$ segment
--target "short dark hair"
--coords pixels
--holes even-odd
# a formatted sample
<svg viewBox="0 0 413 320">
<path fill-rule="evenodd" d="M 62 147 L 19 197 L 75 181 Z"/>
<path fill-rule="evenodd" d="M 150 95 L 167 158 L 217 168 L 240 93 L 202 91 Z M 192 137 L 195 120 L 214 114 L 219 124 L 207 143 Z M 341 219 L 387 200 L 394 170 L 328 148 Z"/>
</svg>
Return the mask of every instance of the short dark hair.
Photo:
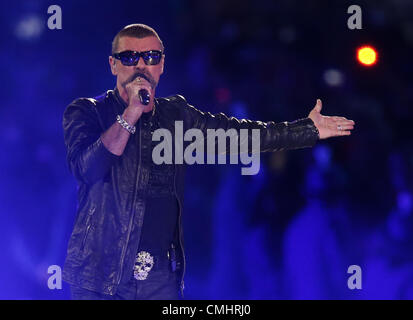
<svg viewBox="0 0 413 320">
<path fill-rule="evenodd" d="M 157 37 L 161 45 L 163 52 L 164 48 L 164 47 L 162 42 L 159 36 L 154 29 L 144 24 L 131 24 L 126 26 L 121 30 L 117 33 L 113 40 L 112 45 L 112 54 L 116 53 L 117 47 L 118 49 L 119 39 L 122 37 L 126 36 L 133 37 L 141 39 L 142 38 L 153 36 Z"/>
</svg>

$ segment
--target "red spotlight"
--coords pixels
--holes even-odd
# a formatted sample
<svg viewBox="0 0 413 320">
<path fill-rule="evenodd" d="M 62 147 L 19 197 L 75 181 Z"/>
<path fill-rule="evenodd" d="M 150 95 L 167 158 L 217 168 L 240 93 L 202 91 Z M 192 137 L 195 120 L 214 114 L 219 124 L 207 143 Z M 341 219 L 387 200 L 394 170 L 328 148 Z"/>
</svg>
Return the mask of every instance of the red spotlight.
<svg viewBox="0 0 413 320">
<path fill-rule="evenodd" d="M 362 46 L 364 47 L 360 47 L 357 51 L 357 58 L 360 63 L 365 66 L 370 66 L 374 65 L 377 61 L 377 52 L 374 47 L 368 46 Z"/>
</svg>

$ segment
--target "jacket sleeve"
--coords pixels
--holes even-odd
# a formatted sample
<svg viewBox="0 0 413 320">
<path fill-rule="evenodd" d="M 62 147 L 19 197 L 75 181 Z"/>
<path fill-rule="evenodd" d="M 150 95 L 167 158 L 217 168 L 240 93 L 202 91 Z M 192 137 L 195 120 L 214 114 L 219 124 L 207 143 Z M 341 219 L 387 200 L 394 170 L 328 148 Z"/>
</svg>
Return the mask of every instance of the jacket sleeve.
<svg viewBox="0 0 413 320">
<path fill-rule="evenodd" d="M 100 135 L 104 132 L 99 122 L 97 111 L 94 102 L 90 99 L 82 98 L 74 101 L 65 109 L 63 116 L 63 120 L 64 140 L 67 152 L 67 162 L 70 170 L 77 180 L 88 184 L 92 184 L 101 179 L 107 174 L 110 168 L 119 156 L 112 153 L 103 145 Z"/>
<path fill-rule="evenodd" d="M 304 118 L 289 122 L 288 121 L 276 123 L 272 121 L 266 122 L 243 119 L 238 119 L 234 117 L 227 117 L 224 113 L 212 114 L 209 112 L 203 112 L 195 108 L 187 103 L 184 97 L 178 96 L 189 117 L 189 122 L 191 127 L 200 129 L 205 135 L 208 129 L 217 129 L 221 128 L 227 130 L 232 128 L 239 132 L 240 129 L 248 129 L 247 141 L 240 141 L 240 145 L 248 142 L 248 146 L 252 146 L 252 129 L 259 129 L 260 152 L 267 152 L 296 149 L 309 147 L 313 147 L 319 139 L 319 134 L 318 130 L 310 118 Z"/>
</svg>

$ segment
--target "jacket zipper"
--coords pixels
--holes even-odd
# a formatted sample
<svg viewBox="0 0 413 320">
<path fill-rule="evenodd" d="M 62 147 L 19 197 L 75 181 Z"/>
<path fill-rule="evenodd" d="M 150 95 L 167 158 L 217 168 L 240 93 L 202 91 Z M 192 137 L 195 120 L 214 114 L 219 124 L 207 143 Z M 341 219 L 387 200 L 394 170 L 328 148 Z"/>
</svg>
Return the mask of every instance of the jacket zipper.
<svg viewBox="0 0 413 320">
<path fill-rule="evenodd" d="M 83 250 L 91 227 L 91 218 L 94 213 L 95 209 L 95 207 L 91 207 L 93 208 L 89 209 L 87 218 L 86 223 L 86 231 L 83 239 L 82 244 L 81 250 Z"/>
<path fill-rule="evenodd" d="M 183 270 L 180 283 L 180 287 L 182 298 L 184 297 L 183 291 L 184 289 L 184 279 L 186 267 L 186 263 L 185 254 L 182 242 L 181 235 L 181 205 L 180 200 L 177 193 L 176 186 L 176 173 L 177 169 L 175 164 L 174 177 L 174 187 L 175 195 L 177 199 L 179 208 L 178 223 L 178 228 L 179 242 L 182 254 L 183 260 Z"/>
<path fill-rule="evenodd" d="M 136 195 L 135 195 L 138 183 L 139 175 L 140 177 L 141 161 L 141 151 L 140 149 L 139 155 L 139 159 L 138 168 L 133 195 L 132 213 L 131 218 L 129 222 L 127 235 L 126 244 L 123 248 L 121 256 L 120 264 L 121 268 L 117 281 L 118 286 L 120 282 L 121 281 L 123 273 L 123 264 L 126 253 L 126 252 L 128 245 L 131 231 L 135 213 L 134 214 L 134 210 L 136 199 Z M 139 121 L 139 148 L 141 145 L 141 134 L 142 130 L 141 125 L 141 121 Z"/>
</svg>

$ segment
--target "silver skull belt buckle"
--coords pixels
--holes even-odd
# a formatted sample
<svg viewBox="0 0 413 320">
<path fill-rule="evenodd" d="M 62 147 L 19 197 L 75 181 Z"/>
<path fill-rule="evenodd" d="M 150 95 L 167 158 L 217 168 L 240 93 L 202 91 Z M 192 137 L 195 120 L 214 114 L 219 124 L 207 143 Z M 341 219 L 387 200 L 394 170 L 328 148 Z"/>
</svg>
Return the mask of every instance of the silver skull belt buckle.
<svg viewBox="0 0 413 320">
<path fill-rule="evenodd" d="M 145 280 L 150 272 L 154 265 L 154 258 L 149 252 L 143 251 L 141 251 L 137 254 L 134 266 L 134 278 L 137 280 Z"/>
</svg>

